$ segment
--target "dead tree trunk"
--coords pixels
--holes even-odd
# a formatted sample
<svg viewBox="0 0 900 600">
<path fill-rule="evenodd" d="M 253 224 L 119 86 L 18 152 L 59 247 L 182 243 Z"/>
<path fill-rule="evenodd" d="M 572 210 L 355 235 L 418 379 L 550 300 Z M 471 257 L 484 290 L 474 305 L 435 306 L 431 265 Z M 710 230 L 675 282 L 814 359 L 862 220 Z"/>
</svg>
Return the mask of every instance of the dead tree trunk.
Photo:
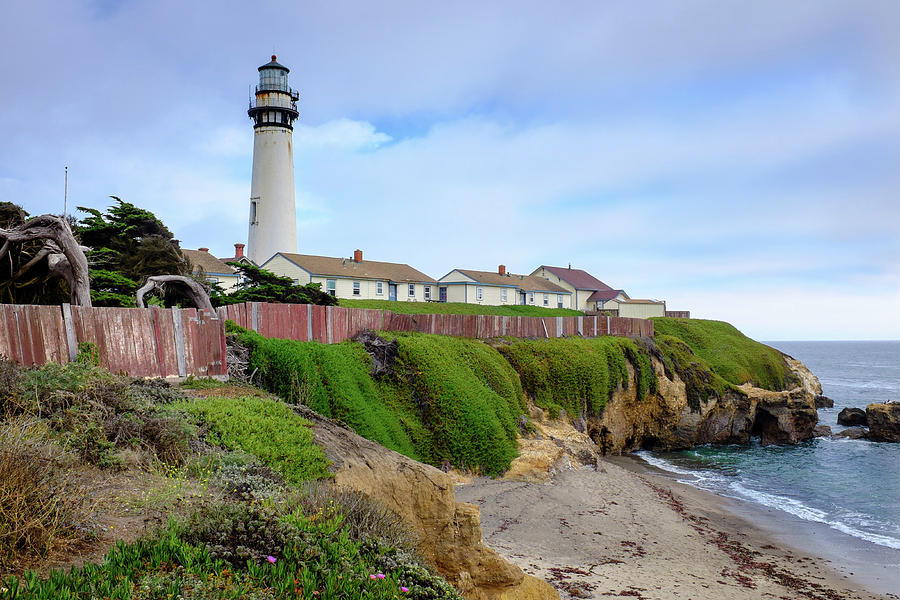
<svg viewBox="0 0 900 600">
<path fill-rule="evenodd" d="M 89 270 L 87 258 L 66 220 L 61 217 L 47 214 L 35 217 L 11 229 L 0 229 L 0 260 L 6 255 L 11 245 L 36 240 L 46 240 L 45 245 L 35 258 L 47 256 L 51 266 L 51 271 L 64 277 L 69 282 L 72 304 L 87 307 L 91 307 Z"/>
<path fill-rule="evenodd" d="M 151 276 L 147 280 L 137 291 L 135 301 L 138 308 L 145 308 L 144 298 L 146 294 L 155 289 L 164 291 L 167 284 L 175 284 L 184 287 L 187 295 L 198 309 L 215 312 L 210 300 L 208 293 L 197 281 L 188 277 L 177 275 L 162 275 L 158 276 Z"/>
</svg>

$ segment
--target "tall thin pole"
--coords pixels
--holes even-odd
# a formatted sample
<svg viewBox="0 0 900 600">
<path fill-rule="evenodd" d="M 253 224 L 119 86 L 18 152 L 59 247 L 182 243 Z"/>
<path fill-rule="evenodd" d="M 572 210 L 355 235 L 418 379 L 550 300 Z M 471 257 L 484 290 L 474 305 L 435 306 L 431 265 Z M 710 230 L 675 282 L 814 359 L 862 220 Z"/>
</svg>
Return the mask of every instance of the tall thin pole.
<svg viewBox="0 0 900 600">
<path fill-rule="evenodd" d="M 65 177 L 64 200 L 64 207 L 63 216 L 65 217 L 67 213 L 67 182 L 68 168 L 69 167 L 65 166 Z"/>
</svg>

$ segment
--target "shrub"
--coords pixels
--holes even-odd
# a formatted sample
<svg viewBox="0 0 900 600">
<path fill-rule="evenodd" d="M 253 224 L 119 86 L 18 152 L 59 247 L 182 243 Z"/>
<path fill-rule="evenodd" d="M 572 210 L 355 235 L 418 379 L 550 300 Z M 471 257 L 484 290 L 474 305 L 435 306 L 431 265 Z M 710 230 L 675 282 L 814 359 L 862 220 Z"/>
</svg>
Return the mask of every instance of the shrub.
<svg viewBox="0 0 900 600">
<path fill-rule="evenodd" d="M 223 464 L 213 478 L 213 483 L 222 490 L 226 497 L 236 501 L 269 500 L 275 500 L 284 493 L 285 487 L 282 478 L 269 467 L 254 461 L 249 464 Z"/>
<path fill-rule="evenodd" d="M 46 428 L 41 423 L 17 417 L 0 424 L 0 572 L 8 571 L 21 559 L 45 555 L 58 542 L 75 537 L 79 527 L 85 518 L 85 491 L 67 466 L 68 460 L 63 449 L 48 439 Z"/>
<path fill-rule="evenodd" d="M 232 450 L 240 449 L 254 455 L 283 476 L 287 481 L 296 484 L 306 481 L 330 476 L 326 467 L 330 464 L 321 448 L 313 443 L 310 422 L 298 416 L 289 406 L 275 399 L 248 396 L 240 398 L 205 397 L 183 402 L 174 406 L 178 409 L 200 418 L 211 431 L 210 440 Z"/>
<path fill-rule="evenodd" d="M 500 353 L 507 358 L 519 375 L 524 389 L 538 406 L 547 410 L 552 419 L 563 410 L 573 419 L 585 414 L 600 415 L 618 386 L 626 388 L 630 385 L 627 363 L 631 365 L 635 373 L 637 399 L 643 399 L 647 394 L 656 392 L 657 380 L 647 351 L 628 338 L 601 337 L 591 339 L 569 338 L 563 339 L 517 340 L 499 347 Z"/>
<path fill-rule="evenodd" d="M 333 345 L 265 338 L 250 331 L 241 336 L 252 349 L 250 369 L 256 370 L 259 384 L 291 403 L 303 404 L 324 415 L 344 422 L 360 435 L 415 459 L 421 458 L 402 420 L 382 397 L 370 374 L 371 361 L 361 345 L 351 342 Z"/>
</svg>

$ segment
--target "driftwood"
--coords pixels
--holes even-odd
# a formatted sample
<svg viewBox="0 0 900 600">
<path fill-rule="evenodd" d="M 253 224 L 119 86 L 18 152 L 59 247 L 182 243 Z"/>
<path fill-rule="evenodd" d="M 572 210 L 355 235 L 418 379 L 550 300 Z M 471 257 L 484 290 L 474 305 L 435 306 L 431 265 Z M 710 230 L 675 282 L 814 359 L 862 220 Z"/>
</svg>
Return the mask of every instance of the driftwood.
<svg viewBox="0 0 900 600">
<path fill-rule="evenodd" d="M 8 253 L 11 245 L 37 240 L 45 240 L 44 245 L 34 257 L 14 275 L 18 277 L 42 259 L 47 258 L 51 274 L 65 278 L 69 284 L 72 304 L 87 307 L 91 306 L 89 273 L 88 262 L 84 251 L 73 234 L 68 222 L 62 217 L 47 214 L 38 216 L 10 229 L 0 229 L 0 260 Z"/>
<path fill-rule="evenodd" d="M 215 312 L 206 289 L 195 280 L 188 277 L 177 275 L 162 275 L 158 276 L 152 276 L 137 290 L 135 303 L 138 308 L 145 308 L 144 296 L 155 288 L 163 292 L 167 284 L 176 284 L 184 288 L 187 295 L 198 309 Z"/>
</svg>

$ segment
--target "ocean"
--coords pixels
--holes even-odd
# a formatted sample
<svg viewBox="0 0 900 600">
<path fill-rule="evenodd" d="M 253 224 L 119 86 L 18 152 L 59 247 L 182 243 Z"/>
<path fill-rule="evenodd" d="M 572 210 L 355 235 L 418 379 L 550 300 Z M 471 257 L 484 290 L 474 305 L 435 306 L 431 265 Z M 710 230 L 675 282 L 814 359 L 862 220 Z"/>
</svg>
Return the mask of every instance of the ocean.
<svg viewBox="0 0 900 600">
<path fill-rule="evenodd" d="M 703 446 L 680 452 L 638 452 L 640 458 L 684 483 L 776 513 L 785 530 L 803 530 L 805 535 L 793 535 L 790 542 L 809 552 L 829 556 L 835 567 L 852 556 L 857 564 L 855 578 L 876 591 L 900 593 L 900 444 L 879 443 L 862 440 L 819 438 L 794 446 L 761 446 L 757 439 L 749 446 Z M 824 394 L 834 401 L 834 408 L 818 410 L 820 424 L 829 425 L 835 433 L 845 428 L 836 424 L 838 414 L 843 407 L 865 408 L 868 403 L 900 399 L 900 341 L 876 341 L 868 342 L 766 342 L 772 346 L 802 361 L 820 380 Z"/>
</svg>

